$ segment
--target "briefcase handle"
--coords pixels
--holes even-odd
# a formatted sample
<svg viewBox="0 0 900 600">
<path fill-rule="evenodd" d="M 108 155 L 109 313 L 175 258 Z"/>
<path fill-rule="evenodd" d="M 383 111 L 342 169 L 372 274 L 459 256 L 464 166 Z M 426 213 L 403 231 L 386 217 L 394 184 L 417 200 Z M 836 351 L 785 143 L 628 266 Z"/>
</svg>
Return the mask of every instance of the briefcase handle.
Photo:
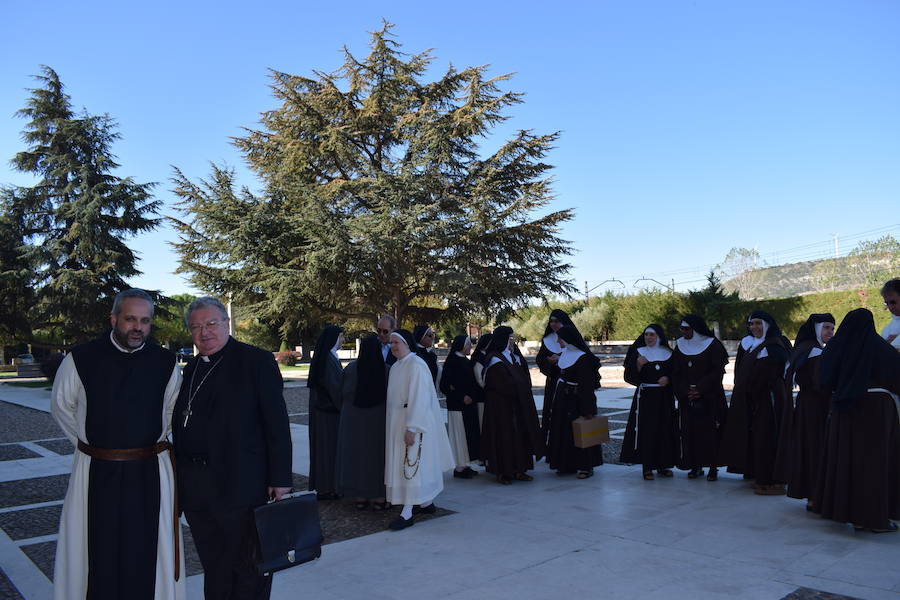
<svg viewBox="0 0 900 600">
<path fill-rule="evenodd" d="M 301 496 L 315 494 L 315 491 L 295 491 L 287 493 L 282 496 L 281 500 L 285 500 L 291 498 L 299 497 Z M 267 504 L 275 503 L 275 500 L 273 499 L 268 499 Z"/>
</svg>

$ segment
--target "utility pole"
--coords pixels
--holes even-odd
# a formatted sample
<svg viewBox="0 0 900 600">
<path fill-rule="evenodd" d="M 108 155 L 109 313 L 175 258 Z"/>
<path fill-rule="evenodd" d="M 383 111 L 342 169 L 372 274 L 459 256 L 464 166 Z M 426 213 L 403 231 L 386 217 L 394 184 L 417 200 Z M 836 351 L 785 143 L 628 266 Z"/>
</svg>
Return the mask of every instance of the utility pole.
<svg viewBox="0 0 900 600">
<path fill-rule="evenodd" d="M 832 234 L 833 239 L 834 251 L 834 258 L 838 258 L 839 256 L 839 240 L 837 232 Z"/>
</svg>

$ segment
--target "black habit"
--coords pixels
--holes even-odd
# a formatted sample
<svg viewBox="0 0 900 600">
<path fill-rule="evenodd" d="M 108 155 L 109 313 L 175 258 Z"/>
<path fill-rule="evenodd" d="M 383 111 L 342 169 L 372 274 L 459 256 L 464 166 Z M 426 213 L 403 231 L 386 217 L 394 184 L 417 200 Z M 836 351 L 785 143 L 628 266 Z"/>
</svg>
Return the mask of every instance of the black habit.
<svg viewBox="0 0 900 600">
<path fill-rule="evenodd" d="M 624 366 L 624 380 L 636 387 L 623 441 L 620 460 L 625 463 L 642 464 L 644 473 L 657 469 L 661 471 L 673 467 L 678 459 L 674 393 L 672 384 L 674 361 L 671 355 L 666 359 L 649 361 L 638 369 L 637 360 L 640 355 L 637 348 L 644 346 L 643 333 L 632 345 L 626 356 Z M 659 348 L 668 348 L 667 340 L 660 326 L 650 326 L 657 332 Z M 659 388 L 659 380 L 664 376 L 669 378 L 670 384 Z"/>
<path fill-rule="evenodd" d="M 730 473 L 743 473 L 747 479 L 755 479 L 758 488 L 781 483 L 776 479 L 775 466 L 779 429 L 787 394 L 784 379 L 785 368 L 789 358 L 790 344 L 783 336 L 771 316 L 761 311 L 754 311 L 750 318 L 762 318 L 770 324 L 762 342 L 751 350 L 746 350 L 743 344 L 738 348 L 735 365 L 734 386 L 720 449 L 720 457 Z"/>
<path fill-rule="evenodd" d="M 308 379 L 310 415 L 309 428 L 310 469 L 307 489 L 316 491 L 321 495 L 329 495 L 336 494 L 336 468 L 342 399 L 340 362 L 332 351 L 343 329 L 330 325 L 325 327 L 318 340 L 311 364 Z"/>
<path fill-rule="evenodd" d="M 678 466 L 682 469 L 696 469 L 721 466 L 717 454 L 721 431 L 724 425 L 727 411 L 726 399 L 722 381 L 728 361 L 728 354 L 722 342 L 713 337 L 705 350 L 693 355 L 685 354 L 677 345 L 673 352 L 674 369 L 673 378 L 673 389 L 678 401 L 678 417 L 680 436 L 680 456 Z M 699 393 L 700 398 L 690 399 L 687 393 L 692 389 Z"/>
<path fill-rule="evenodd" d="M 160 495 L 158 458 L 154 455 L 150 459 L 125 461 L 90 460 L 87 518 L 88 544 L 88 597 L 99 600 L 124 598 L 154 599 Z M 85 444 L 104 449 L 127 449 L 152 447 L 162 435 L 162 418 L 166 387 L 175 365 L 175 354 L 149 342 L 140 350 L 128 353 L 115 348 L 108 333 L 99 338 L 74 348 L 72 356 L 86 395 Z M 162 534 L 172 535 L 170 527 Z"/>
<path fill-rule="evenodd" d="M 467 446 L 470 462 L 481 459 L 480 442 L 480 428 L 479 424 L 477 400 L 481 391 L 476 381 L 471 361 L 467 358 L 460 356 L 452 349 L 444 363 L 440 381 L 440 389 L 446 398 L 447 411 L 461 411 L 466 437 Z M 464 396 L 468 396 L 474 401 L 468 405 L 464 403 Z"/>
</svg>

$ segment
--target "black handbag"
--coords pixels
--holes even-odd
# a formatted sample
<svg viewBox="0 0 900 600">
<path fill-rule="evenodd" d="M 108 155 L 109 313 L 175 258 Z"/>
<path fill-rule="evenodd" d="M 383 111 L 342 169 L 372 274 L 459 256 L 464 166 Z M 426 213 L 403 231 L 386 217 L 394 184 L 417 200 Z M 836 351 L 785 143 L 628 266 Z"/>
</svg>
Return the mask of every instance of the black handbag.
<svg viewBox="0 0 900 600">
<path fill-rule="evenodd" d="M 264 575 L 305 563 L 320 557 L 323 538 L 315 493 L 306 493 L 259 506 L 254 511 L 255 523 L 259 541 L 259 553 L 256 563 L 257 573 Z"/>
</svg>

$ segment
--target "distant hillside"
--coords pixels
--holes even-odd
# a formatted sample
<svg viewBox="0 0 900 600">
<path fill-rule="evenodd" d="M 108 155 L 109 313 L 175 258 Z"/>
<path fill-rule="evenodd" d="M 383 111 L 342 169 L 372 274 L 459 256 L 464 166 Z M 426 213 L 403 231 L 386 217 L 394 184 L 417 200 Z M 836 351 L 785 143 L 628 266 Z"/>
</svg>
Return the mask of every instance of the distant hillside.
<svg viewBox="0 0 900 600">
<path fill-rule="evenodd" d="M 750 270 L 724 281 L 723 288 L 729 292 L 737 291 L 742 299 L 784 298 L 822 292 L 847 290 L 861 287 L 878 286 L 890 277 L 900 277 L 900 253 L 890 252 L 877 254 L 859 254 L 837 258 L 795 263 Z"/>
</svg>

